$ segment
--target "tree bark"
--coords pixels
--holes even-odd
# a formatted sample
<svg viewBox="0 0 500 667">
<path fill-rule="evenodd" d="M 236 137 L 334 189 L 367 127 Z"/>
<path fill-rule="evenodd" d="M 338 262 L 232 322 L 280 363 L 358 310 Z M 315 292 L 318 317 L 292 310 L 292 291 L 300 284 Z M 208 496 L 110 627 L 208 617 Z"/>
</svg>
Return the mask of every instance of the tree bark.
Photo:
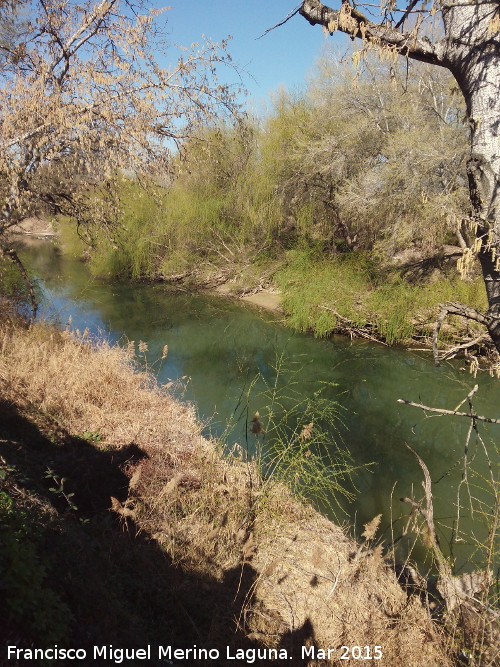
<svg viewBox="0 0 500 667">
<path fill-rule="evenodd" d="M 448 39 L 447 56 L 449 67 L 462 91 L 466 103 L 470 130 L 470 154 L 467 167 L 473 221 L 477 226 L 476 237 L 481 243 L 478 253 L 488 300 L 488 331 L 498 351 L 500 352 L 500 266 L 497 260 L 500 255 L 500 41 L 498 33 L 490 32 L 490 23 L 498 8 L 498 3 L 451 4 L 443 9 L 443 22 Z"/>
</svg>

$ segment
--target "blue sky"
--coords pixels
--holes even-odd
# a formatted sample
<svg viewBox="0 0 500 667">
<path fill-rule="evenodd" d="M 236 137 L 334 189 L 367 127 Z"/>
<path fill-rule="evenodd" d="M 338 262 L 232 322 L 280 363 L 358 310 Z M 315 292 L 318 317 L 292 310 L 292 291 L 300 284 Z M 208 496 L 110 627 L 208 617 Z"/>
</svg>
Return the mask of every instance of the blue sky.
<svg viewBox="0 0 500 667">
<path fill-rule="evenodd" d="M 297 0 L 170 0 L 171 9 L 167 12 L 168 28 L 172 42 L 188 46 L 193 42 L 199 41 L 203 35 L 217 42 L 232 34 L 229 50 L 235 62 L 250 74 L 244 77 L 243 82 L 250 93 L 253 106 L 259 106 L 269 93 L 283 84 L 290 89 L 302 86 L 308 73 L 321 53 L 327 41 L 333 43 L 338 37 L 326 39 L 320 27 L 313 27 L 297 14 L 285 24 L 260 39 L 256 39 L 269 28 L 281 21 L 298 4 Z M 160 0 L 154 0 L 155 6 L 165 6 Z"/>
</svg>

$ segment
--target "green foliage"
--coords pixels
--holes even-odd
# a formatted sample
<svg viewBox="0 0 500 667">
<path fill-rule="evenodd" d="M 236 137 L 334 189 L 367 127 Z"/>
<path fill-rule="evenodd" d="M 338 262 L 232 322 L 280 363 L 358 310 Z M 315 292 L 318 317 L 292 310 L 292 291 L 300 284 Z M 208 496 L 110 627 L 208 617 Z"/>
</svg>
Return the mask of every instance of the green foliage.
<svg viewBox="0 0 500 667">
<path fill-rule="evenodd" d="M 29 298 L 29 294 L 25 283 L 19 271 L 14 265 L 12 261 L 6 257 L 0 257 L 0 298 L 8 299 L 18 303 L 25 300 L 26 302 Z"/>
<path fill-rule="evenodd" d="M 350 328 L 369 327 L 374 334 L 391 344 L 408 342 L 424 322 L 431 321 L 437 311 L 438 304 L 448 300 L 456 300 L 476 308 L 486 308 L 486 296 L 482 281 L 462 281 L 458 277 L 450 278 L 443 277 L 435 282 L 411 284 L 400 277 L 397 271 L 387 272 L 377 274 L 376 267 L 369 253 L 359 251 L 326 258 L 317 252 L 305 250 L 296 250 L 288 253 L 286 266 L 278 271 L 275 277 L 284 294 L 283 305 L 292 326 L 301 331 L 311 330 L 318 337 L 327 336 L 347 323 Z"/>
<path fill-rule="evenodd" d="M 485 303 L 484 290 L 477 284 L 442 277 L 435 283 L 411 284 L 389 267 L 404 263 L 407 256 L 433 258 L 445 242 L 454 243 L 467 201 L 464 161 L 466 140 L 461 103 L 445 74 L 415 63 L 411 75 L 370 58 L 359 71 L 326 55 L 305 92 L 292 96 L 283 89 L 275 95 L 270 113 L 261 121 L 249 119 L 200 130 L 198 137 L 187 140 L 161 185 L 116 178 L 117 197 L 121 211 L 116 227 L 105 226 L 91 232 L 90 266 L 94 275 L 134 279 L 164 277 L 198 271 L 228 270 L 245 277 L 253 274 L 245 267 L 263 262 L 264 269 L 282 267 L 275 277 L 284 295 L 284 305 L 293 326 L 325 337 L 335 330 L 361 328 L 390 343 L 406 342 L 439 302 L 450 299 L 478 307 Z M 77 247 L 75 236 L 63 231 L 67 245 Z"/>
<path fill-rule="evenodd" d="M 101 443 L 102 439 L 102 435 L 101 435 L 100 431 L 90 432 L 92 431 L 85 431 L 82 435 L 83 438 L 89 442 L 94 443 Z"/>
<path fill-rule="evenodd" d="M 49 491 L 53 493 L 57 496 L 63 499 L 70 509 L 74 511 L 78 509 L 73 500 L 75 494 L 72 492 L 68 492 L 65 486 L 67 478 L 59 476 L 54 470 L 48 468 L 45 473 L 44 477 L 56 486 L 49 487 Z"/>
<path fill-rule="evenodd" d="M 11 316 L 29 317 L 31 314 L 31 303 L 30 290 L 19 269 L 9 258 L 0 256 L 0 319 Z M 35 293 L 39 290 L 36 280 L 33 279 L 32 283 Z"/>
<path fill-rule="evenodd" d="M 137 278 L 185 270 L 195 266 L 232 263 L 236 257 L 249 256 L 273 242 L 285 249 L 318 243 L 329 250 L 375 249 L 382 259 L 393 256 L 410 246 L 431 253 L 453 234 L 466 206 L 466 178 L 464 168 L 465 129 L 461 122 L 461 107 L 447 78 L 417 64 L 409 80 L 404 71 L 390 70 L 375 60 L 367 62 L 363 71 L 337 65 L 334 59 L 324 57 L 306 92 L 293 96 L 282 90 L 275 96 L 271 112 L 263 121 L 243 120 L 235 124 L 202 129 L 197 137 L 186 141 L 162 187 L 141 184 L 124 178 L 116 179 L 121 212 L 116 228 L 96 230 L 91 262 L 95 274 Z"/>
<path fill-rule="evenodd" d="M 24 510 L 17 507 L 16 503 L 8 492 L 0 491 L 0 568 L 2 583 L 2 603 L 5 615 L 3 622 L 14 631 L 20 632 L 34 641 L 48 644 L 60 641 L 66 636 L 70 617 L 69 610 L 47 581 L 47 565 L 40 560 L 42 532 L 37 528 L 33 518 Z"/>
</svg>

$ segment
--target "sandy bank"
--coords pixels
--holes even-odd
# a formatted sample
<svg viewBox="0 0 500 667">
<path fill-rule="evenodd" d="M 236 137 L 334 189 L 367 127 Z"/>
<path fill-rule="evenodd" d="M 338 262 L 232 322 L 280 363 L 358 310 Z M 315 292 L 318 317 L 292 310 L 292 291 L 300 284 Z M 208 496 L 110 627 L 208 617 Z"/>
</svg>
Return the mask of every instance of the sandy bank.
<svg viewBox="0 0 500 667">
<path fill-rule="evenodd" d="M 23 235 L 38 238 L 50 238 L 56 236 L 55 231 L 52 223 L 48 221 L 35 217 L 31 217 L 23 220 L 23 221 L 9 229 L 9 233 L 16 235 Z"/>
<path fill-rule="evenodd" d="M 277 292 L 263 291 L 241 297 L 242 300 L 247 302 L 269 310 L 276 311 L 281 309 L 281 294 Z"/>
<path fill-rule="evenodd" d="M 261 290 L 257 292 L 243 295 L 238 297 L 238 299 L 271 311 L 277 311 L 281 309 L 281 294 L 277 291 L 265 290 Z M 235 293 L 229 284 L 223 283 L 210 290 L 213 293 L 223 296 L 230 297 L 234 297 Z"/>
</svg>

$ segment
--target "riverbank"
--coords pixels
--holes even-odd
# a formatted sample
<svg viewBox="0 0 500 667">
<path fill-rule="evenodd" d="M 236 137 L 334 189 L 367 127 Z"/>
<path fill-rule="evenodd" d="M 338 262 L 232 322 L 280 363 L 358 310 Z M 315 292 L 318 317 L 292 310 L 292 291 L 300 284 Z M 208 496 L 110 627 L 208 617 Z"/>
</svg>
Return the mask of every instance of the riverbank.
<svg viewBox="0 0 500 667">
<path fill-rule="evenodd" d="M 217 445 L 202 438 L 192 410 L 156 387 L 151 377 L 133 367 L 133 351 L 88 342 L 40 324 L 29 329 L 3 325 L 0 332 L 1 426 L 2 523 L 9 536 L 0 551 L 7 573 L 4 600 L 8 614 L 7 641 L 18 646 L 45 646 L 46 642 L 62 645 L 110 644 L 120 647 L 159 643 L 185 649 L 195 645 L 220 651 L 282 649 L 295 659 L 286 664 L 334 664 L 317 651 L 303 655 L 301 646 L 340 650 L 340 646 L 380 646 L 385 665 L 452 664 L 449 642 L 429 616 L 417 597 L 406 597 L 380 548 L 372 550 L 370 541 L 357 545 L 346 533 L 310 508 L 299 503 L 279 484 L 262 484 L 252 463 L 243 461 L 239 455 L 223 459 Z M 30 573 L 29 582 L 20 576 L 20 568 Z"/>
<path fill-rule="evenodd" d="M 285 246 L 282 242 L 270 243 L 261 249 L 252 243 L 239 247 L 237 251 L 214 252 L 204 257 L 198 253 L 177 252 L 170 256 L 162 254 L 137 257 L 128 246 L 123 248 L 100 244 L 90 253 L 85 250 L 69 222 L 62 222 L 60 226 L 62 250 L 76 257 L 85 256 L 92 275 L 107 280 L 127 280 L 165 283 L 184 290 L 211 290 L 223 295 L 250 301 L 262 307 L 283 310 L 285 324 L 296 330 L 322 338 L 338 334 L 375 341 L 387 344 L 431 349 L 433 332 L 441 304 L 449 301 L 461 303 L 479 310 L 486 309 L 486 296 L 480 274 L 462 280 L 456 267 L 461 251 L 457 246 L 445 246 L 427 251 L 408 250 L 390 260 L 370 251 L 332 252 L 313 242 L 296 239 Z M 459 353 L 468 352 L 481 356 L 488 349 L 488 339 L 479 325 L 458 317 L 448 317 L 440 331 L 440 344 L 443 352 L 460 345 Z"/>
<path fill-rule="evenodd" d="M 354 338 L 361 338 L 384 344 L 431 350 L 433 333 L 440 305 L 448 301 L 458 302 L 480 310 L 486 308 L 486 297 L 480 275 L 462 281 L 456 269 L 457 258 L 461 257 L 461 249 L 455 246 L 444 246 L 439 254 L 403 253 L 392 265 L 383 264 L 366 252 L 354 252 L 329 256 L 310 247 L 262 254 L 254 261 L 250 259 L 254 253 L 250 248 L 237 257 L 184 264 L 183 270 L 170 273 L 160 271 L 132 276 L 129 272 L 116 274 L 110 267 L 120 265 L 123 260 L 118 249 L 106 249 L 106 269 L 99 254 L 86 253 L 80 239 L 76 240 L 71 224 L 58 223 L 54 237 L 54 224 L 30 218 L 11 236 L 17 244 L 31 245 L 52 237 L 63 251 L 82 258 L 96 277 L 106 280 L 123 279 L 137 281 L 165 283 L 176 289 L 191 291 L 205 290 L 223 296 L 242 300 L 267 310 L 283 312 L 284 323 L 296 330 L 322 338 L 338 334 Z M 449 358 L 467 352 L 480 357 L 489 351 L 489 341 L 479 325 L 458 317 L 448 317 L 440 332 L 441 352 L 458 348 Z M 108 256 L 110 252 L 117 255 L 114 261 Z"/>
</svg>

